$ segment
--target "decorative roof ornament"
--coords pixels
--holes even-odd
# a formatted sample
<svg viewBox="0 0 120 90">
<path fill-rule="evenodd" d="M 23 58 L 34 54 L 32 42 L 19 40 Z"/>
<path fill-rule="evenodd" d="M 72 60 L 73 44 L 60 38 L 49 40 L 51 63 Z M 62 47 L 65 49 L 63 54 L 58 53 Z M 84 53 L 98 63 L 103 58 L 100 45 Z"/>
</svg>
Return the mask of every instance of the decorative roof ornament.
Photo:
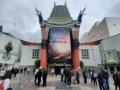
<svg viewBox="0 0 120 90">
<path fill-rule="evenodd" d="M 56 2 L 54 0 L 54 8 L 56 6 Z"/>
<path fill-rule="evenodd" d="M 66 0 L 65 1 L 65 6 L 67 6 L 67 4 Z"/>
<path fill-rule="evenodd" d="M 77 20 L 79 25 L 82 23 L 82 18 L 84 14 L 85 16 L 85 13 L 84 13 L 86 9 L 85 7 L 84 9 L 80 11 L 79 15 Z"/>
<path fill-rule="evenodd" d="M 39 23 L 42 27 L 43 25 L 43 18 L 41 12 L 42 11 L 40 11 L 36 8 L 37 15 L 39 20 Z"/>
</svg>

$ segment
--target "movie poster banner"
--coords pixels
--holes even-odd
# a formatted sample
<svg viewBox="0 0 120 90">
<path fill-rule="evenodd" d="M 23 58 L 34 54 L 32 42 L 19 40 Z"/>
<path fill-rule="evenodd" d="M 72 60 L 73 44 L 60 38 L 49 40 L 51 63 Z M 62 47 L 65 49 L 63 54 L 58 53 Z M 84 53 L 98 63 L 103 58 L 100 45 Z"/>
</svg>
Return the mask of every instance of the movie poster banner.
<svg viewBox="0 0 120 90">
<path fill-rule="evenodd" d="M 56 28 L 50 28 L 49 37 L 48 53 L 48 56 L 49 54 L 48 58 L 53 60 L 54 59 L 64 60 L 65 59 L 71 59 L 71 42 L 70 33 L 70 29 L 68 28 L 54 27 Z"/>
</svg>

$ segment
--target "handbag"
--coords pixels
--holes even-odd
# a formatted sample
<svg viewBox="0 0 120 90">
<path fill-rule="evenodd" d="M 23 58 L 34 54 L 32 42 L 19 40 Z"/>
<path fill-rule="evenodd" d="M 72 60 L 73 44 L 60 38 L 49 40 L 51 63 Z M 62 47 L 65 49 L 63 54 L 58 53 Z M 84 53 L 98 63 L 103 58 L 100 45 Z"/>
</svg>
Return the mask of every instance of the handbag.
<svg viewBox="0 0 120 90">
<path fill-rule="evenodd" d="M 4 80 L 0 85 L 0 90 L 3 90 L 3 84 Z"/>
</svg>

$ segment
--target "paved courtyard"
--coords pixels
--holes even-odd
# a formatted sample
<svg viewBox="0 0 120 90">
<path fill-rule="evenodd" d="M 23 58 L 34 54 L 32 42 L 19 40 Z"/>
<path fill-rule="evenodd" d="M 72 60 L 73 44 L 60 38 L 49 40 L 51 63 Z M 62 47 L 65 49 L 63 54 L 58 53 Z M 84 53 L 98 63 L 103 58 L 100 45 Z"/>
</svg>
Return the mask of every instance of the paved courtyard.
<svg viewBox="0 0 120 90">
<path fill-rule="evenodd" d="M 94 85 L 90 83 L 90 79 L 88 79 L 88 84 L 84 84 L 83 81 L 82 76 L 81 79 L 81 83 L 79 85 L 75 84 L 72 84 L 70 88 L 66 87 L 66 85 L 67 84 L 60 82 L 60 76 L 50 76 L 49 74 L 47 81 L 47 87 L 37 86 L 34 85 L 34 77 L 30 75 L 31 76 L 27 75 L 23 75 L 25 74 L 21 75 L 21 78 L 19 74 L 16 78 L 13 78 L 12 80 L 12 84 L 13 90 L 99 90 L 98 84 L 97 86 L 94 86 Z M 114 90 L 114 86 L 112 78 L 110 78 L 110 90 Z"/>
</svg>

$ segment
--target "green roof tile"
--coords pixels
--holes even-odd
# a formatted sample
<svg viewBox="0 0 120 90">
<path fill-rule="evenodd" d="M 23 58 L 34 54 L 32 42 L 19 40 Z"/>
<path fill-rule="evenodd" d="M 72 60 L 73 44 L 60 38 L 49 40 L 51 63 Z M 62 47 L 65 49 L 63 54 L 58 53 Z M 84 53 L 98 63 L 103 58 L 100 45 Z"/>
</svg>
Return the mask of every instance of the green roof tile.
<svg viewBox="0 0 120 90">
<path fill-rule="evenodd" d="M 55 5 L 50 16 L 48 19 L 48 23 L 59 24 L 57 25 L 66 24 L 74 21 L 70 15 L 68 10 L 66 6 L 67 5 L 57 5 L 56 7 Z"/>
</svg>

